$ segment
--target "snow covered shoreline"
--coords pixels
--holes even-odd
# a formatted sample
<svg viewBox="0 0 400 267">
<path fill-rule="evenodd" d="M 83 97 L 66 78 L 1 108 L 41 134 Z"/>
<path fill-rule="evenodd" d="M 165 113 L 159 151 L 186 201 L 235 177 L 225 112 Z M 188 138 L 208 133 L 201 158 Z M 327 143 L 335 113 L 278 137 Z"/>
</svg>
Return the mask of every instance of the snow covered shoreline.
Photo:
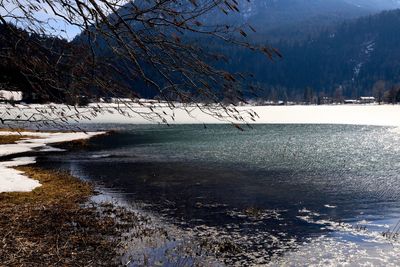
<svg viewBox="0 0 400 267">
<path fill-rule="evenodd" d="M 78 108 L 55 104 L 45 105 L 18 105 L 15 107 L 4 105 L 0 105 L 0 115 L 4 118 L 14 118 L 22 115 L 29 116 L 36 113 L 39 117 L 52 118 L 56 116 L 49 111 L 57 110 L 63 114 L 67 114 L 69 122 L 104 124 L 112 123 L 117 124 L 145 124 L 158 123 L 163 122 L 161 118 L 165 118 L 169 124 L 201 124 L 230 123 L 227 121 L 221 120 L 209 114 L 204 113 L 197 106 L 190 106 L 185 109 L 179 104 L 174 105 L 179 108 L 171 109 L 164 103 L 146 103 L 142 105 L 134 103 L 128 105 L 120 104 L 94 103 L 86 107 L 80 107 Z M 316 106 L 312 105 L 274 106 L 243 106 L 235 107 L 238 111 L 242 113 L 247 122 L 257 124 L 340 124 L 363 125 L 386 126 L 400 126 L 400 105 L 386 105 L 368 104 L 366 105 L 322 105 Z M 253 122 L 245 110 L 250 110 L 254 111 L 259 115 Z M 160 113 L 160 117 L 155 116 L 152 120 L 138 114 L 154 114 L 154 112 Z M 74 117 L 73 113 L 79 110 L 79 118 Z M 231 122 L 238 122 L 231 118 Z"/>
<path fill-rule="evenodd" d="M 60 151 L 60 149 L 56 149 L 50 146 L 51 144 L 74 141 L 77 140 L 88 139 L 94 136 L 103 134 L 106 132 L 91 132 L 87 133 L 77 132 L 66 133 L 60 132 L 55 132 L 51 133 L 47 132 L 25 132 L 21 133 L 10 131 L 0 131 L 0 136 L 11 135 L 17 135 L 21 134 L 28 137 L 22 139 L 14 144 L 8 144 L 0 145 L 0 157 L 9 156 L 34 151 L 45 152 L 56 151 Z M 13 168 L 14 167 L 36 163 L 36 157 L 18 157 L 8 161 L 0 161 L 0 193 L 5 192 L 28 192 L 40 186 L 39 182 L 24 175 L 24 173 Z"/>
</svg>

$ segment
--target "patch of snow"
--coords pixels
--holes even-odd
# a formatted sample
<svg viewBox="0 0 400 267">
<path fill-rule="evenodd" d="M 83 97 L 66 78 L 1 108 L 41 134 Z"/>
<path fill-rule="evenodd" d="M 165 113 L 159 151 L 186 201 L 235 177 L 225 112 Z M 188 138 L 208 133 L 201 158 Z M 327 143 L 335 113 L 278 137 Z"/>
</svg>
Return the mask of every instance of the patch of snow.
<svg viewBox="0 0 400 267">
<path fill-rule="evenodd" d="M 352 81 L 354 82 L 355 80 L 358 76 L 361 70 L 361 69 L 369 59 L 371 55 L 375 48 L 375 40 L 370 40 L 361 44 L 361 51 L 358 57 L 358 62 L 353 69 L 353 76 Z"/>
<path fill-rule="evenodd" d="M 62 152 L 67 150 L 63 149 L 57 148 L 51 146 L 47 146 L 45 147 L 41 149 L 40 148 L 40 152 Z"/>
<path fill-rule="evenodd" d="M 374 51 L 375 47 L 375 41 L 371 41 L 367 43 L 364 53 L 368 55 L 372 52 Z"/>
<path fill-rule="evenodd" d="M 3 167 L 14 167 L 26 165 L 32 164 L 36 163 L 36 157 L 17 157 L 19 158 L 15 158 L 9 161 L 6 161 L 0 162 L 0 166 Z"/>
<path fill-rule="evenodd" d="M 353 72 L 354 72 L 354 76 L 352 80 L 354 81 L 355 77 L 359 77 L 358 76 L 361 70 L 361 68 L 363 65 L 363 63 L 361 62 L 359 63 L 354 67 Z"/>
<path fill-rule="evenodd" d="M 97 135 L 104 134 L 104 132 L 88 132 L 90 133 L 76 132 L 67 133 L 59 132 L 52 133 L 44 132 L 23 132 L 23 135 L 35 137 L 36 138 L 29 138 L 16 142 L 16 144 L 12 144 L 0 145 L 0 157 L 17 154 L 29 152 L 34 150 L 37 151 L 42 151 L 46 152 L 51 151 L 60 151 L 59 149 L 55 149 L 47 145 L 57 143 L 68 142 L 77 140 L 88 139 L 92 137 Z M 17 132 L 8 132 L 0 132 L 0 135 L 15 135 Z"/>
<path fill-rule="evenodd" d="M 17 101 L 21 101 L 22 99 L 22 95 L 23 95 L 21 91 L 14 91 L 0 90 L 0 100 Z"/>
<path fill-rule="evenodd" d="M 53 151 L 63 151 L 47 145 L 50 144 L 65 142 L 90 138 L 97 135 L 104 134 L 104 132 L 97 132 L 83 133 L 79 132 L 71 133 L 64 133 L 60 132 L 56 133 L 34 132 L 25 132 L 22 134 L 33 137 L 35 138 L 27 138 L 16 142 L 16 144 L 8 144 L 0 145 L 0 156 L 6 156 L 29 152 L 35 150 L 46 152 Z M 15 169 L 13 167 L 32 164 L 36 162 L 35 157 L 20 157 L 9 161 L 0 162 L 0 193 L 5 192 L 28 192 L 42 185 L 36 180 L 34 180 L 27 177 L 22 172 Z M 15 135 L 15 132 L 0 132 L 0 135 Z"/>
<path fill-rule="evenodd" d="M 28 192 L 42 185 L 36 180 L 31 179 L 22 174 L 24 172 L 11 168 L 13 167 L 31 164 L 35 163 L 35 158 L 17 158 L 10 161 L 0 162 L 0 193 L 5 192 Z"/>
</svg>

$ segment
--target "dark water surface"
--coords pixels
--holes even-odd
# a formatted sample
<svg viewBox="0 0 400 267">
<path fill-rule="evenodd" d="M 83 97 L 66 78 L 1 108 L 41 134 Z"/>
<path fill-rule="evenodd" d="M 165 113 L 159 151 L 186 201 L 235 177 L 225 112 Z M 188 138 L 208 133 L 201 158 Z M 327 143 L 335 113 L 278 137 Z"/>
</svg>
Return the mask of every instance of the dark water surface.
<svg viewBox="0 0 400 267">
<path fill-rule="evenodd" d="M 297 265 L 320 264 L 325 265 L 350 264 L 399 265 L 399 243 L 382 236 L 382 232 L 392 230 L 400 217 L 400 129 L 389 127 L 323 125 L 259 125 L 243 132 L 226 125 L 212 125 L 206 129 L 198 125 L 164 126 L 136 125 L 130 126 L 102 125 L 101 128 L 119 128 L 118 132 L 112 135 L 94 139 L 88 149 L 51 155 L 39 159 L 40 164 L 65 169 L 78 176 L 93 181 L 120 194 L 125 200 L 147 204 L 147 209 L 197 236 L 219 237 L 230 240 L 238 246 L 238 250 L 226 255 L 228 265 L 261 264 L 280 265 L 284 263 Z"/>
</svg>

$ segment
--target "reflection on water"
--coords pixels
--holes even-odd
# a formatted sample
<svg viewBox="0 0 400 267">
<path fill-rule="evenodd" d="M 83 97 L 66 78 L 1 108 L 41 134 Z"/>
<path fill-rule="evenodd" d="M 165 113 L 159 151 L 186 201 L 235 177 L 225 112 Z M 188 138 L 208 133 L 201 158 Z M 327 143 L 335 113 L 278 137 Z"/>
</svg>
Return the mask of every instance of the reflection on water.
<svg viewBox="0 0 400 267">
<path fill-rule="evenodd" d="M 214 125 L 205 129 L 201 126 L 188 125 L 184 126 L 130 126 L 111 136 L 102 137 L 92 141 L 92 146 L 86 150 L 48 156 L 41 159 L 43 165 L 59 166 L 75 174 L 117 191 L 128 201 L 146 203 L 148 209 L 199 238 L 217 239 L 229 241 L 231 245 L 216 252 L 229 264 L 264 264 L 279 265 L 286 262 L 329 264 L 353 263 L 400 264 L 397 256 L 400 251 L 397 242 L 383 237 L 381 233 L 389 230 L 400 216 L 400 171 L 399 151 L 400 132 L 395 128 L 380 127 L 324 125 L 258 125 L 244 132 L 222 125 Z"/>
</svg>

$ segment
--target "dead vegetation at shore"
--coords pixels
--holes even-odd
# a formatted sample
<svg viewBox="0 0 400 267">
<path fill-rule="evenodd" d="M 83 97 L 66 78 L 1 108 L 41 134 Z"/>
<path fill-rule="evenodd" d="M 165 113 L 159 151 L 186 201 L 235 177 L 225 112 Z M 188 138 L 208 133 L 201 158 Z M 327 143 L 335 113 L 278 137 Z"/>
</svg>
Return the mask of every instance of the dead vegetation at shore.
<svg viewBox="0 0 400 267">
<path fill-rule="evenodd" d="M 96 194 L 92 185 L 63 172 L 39 168 L 31 165 L 15 168 L 25 173 L 28 177 L 38 181 L 43 185 L 30 192 L 24 192 L 0 193 L 0 266 L 120 266 L 132 264 L 136 266 L 152 266 L 161 264 L 180 266 L 219 266 L 207 251 L 211 244 L 204 240 L 196 242 L 190 238 L 182 239 L 183 232 L 171 232 L 169 227 L 155 222 L 146 213 L 135 211 L 112 202 L 94 202 L 91 197 Z M 67 145 L 69 149 L 81 149 L 91 145 L 85 140 L 79 140 L 72 143 L 60 143 L 60 146 Z M 4 137 L 9 137 L 0 135 L 0 140 Z M 225 245 L 222 250 L 228 250 Z"/>
<path fill-rule="evenodd" d="M 23 135 L 0 135 L 0 145 L 9 144 L 15 144 L 15 143 L 24 139 L 33 139 L 38 137 Z"/>
<path fill-rule="evenodd" d="M 0 262 L 6 266 L 113 266 L 118 265 L 116 248 L 119 240 L 114 237 L 119 236 L 120 224 L 114 216 L 103 214 L 95 207 L 83 205 L 93 193 L 92 185 L 81 181 L 65 173 L 43 170 L 33 167 L 18 167 L 33 179 L 39 180 L 42 186 L 28 193 L 0 193 Z"/>
<path fill-rule="evenodd" d="M 163 226 L 154 222 L 150 217 L 111 202 L 94 202 L 89 200 L 95 193 L 91 184 L 82 181 L 66 173 L 28 166 L 18 168 L 31 178 L 39 181 L 42 185 L 31 192 L 25 193 L 0 193 L 0 266 L 122 266 L 133 263 L 139 266 L 152 266 L 163 263 L 172 264 L 181 262 L 183 266 L 203 266 L 202 260 L 195 260 L 198 251 L 197 245 L 187 243 L 177 246 L 176 234 L 172 234 Z M 160 255 L 160 249 L 165 251 Z"/>
<path fill-rule="evenodd" d="M 22 128 L 0 128 L 0 132 L 13 132 L 18 133 L 29 132 L 27 131 L 32 132 L 39 132 L 36 130 L 29 130 Z"/>
</svg>

